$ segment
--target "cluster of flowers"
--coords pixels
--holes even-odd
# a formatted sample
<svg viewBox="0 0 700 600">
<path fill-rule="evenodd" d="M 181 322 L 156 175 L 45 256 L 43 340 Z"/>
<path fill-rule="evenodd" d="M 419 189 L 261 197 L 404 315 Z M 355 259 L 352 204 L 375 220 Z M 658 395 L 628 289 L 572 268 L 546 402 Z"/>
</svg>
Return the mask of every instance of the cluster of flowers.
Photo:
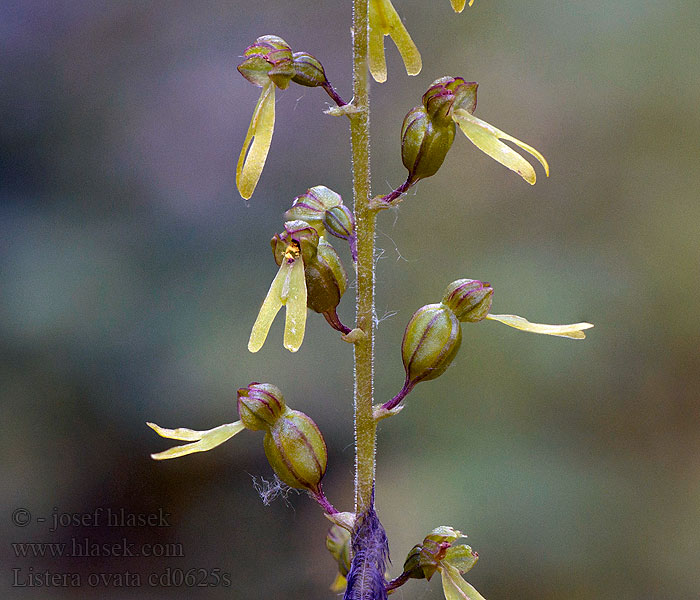
<svg viewBox="0 0 700 600">
<path fill-rule="evenodd" d="M 463 534 L 446 525 L 436 528 L 408 553 L 401 575 L 386 583 L 387 538 L 372 506 L 365 514 L 341 513 L 326 499 L 321 484 L 327 465 L 327 446 L 316 424 L 306 414 L 288 408 L 280 390 L 272 384 L 254 382 L 237 391 L 238 420 L 202 432 L 185 428 L 167 429 L 148 423 L 161 437 L 189 442 L 152 455 L 155 460 L 171 459 L 215 448 L 244 429 L 265 432 L 263 443 L 266 456 L 279 481 L 293 488 L 307 491 L 334 523 L 325 542 L 340 571 L 332 588 L 354 598 L 353 584 L 367 575 L 357 568 L 359 554 L 372 566 L 379 591 L 375 598 L 382 598 L 411 578 L 430 580 L 439 571 L 446 600 L 485 600 L 462 576 L 477 562 L 478 556 L 469 546 L 456 543 Z M 357 261 L 354 213 L 344 205 L 340 195 L 324 186 L 314 186 L 296 198 L 285 216 L 284 230 L 272 237 L 271 247 L 278 270 L 255 320 L 247 347 L 253 353 L 262 348 L 276 314 L 286 306 L 283 346 L 295 353 L 303 343 L 308 308 L 323 315 L 328 323 L 350 342 L 363 332 L 349 329 L 338 319 L 337 308 L 349 282 L 339 255 L 330 243 L 331 236 L 348 242 L 353 262 Z M 549 176 L 549 164 L 536 149 L 474 116 L 478 84 L 459 77 L 443 77 L 434 81 L 423 95 L 420 104 L 407 112 L 401 130 L 401 157 L 408 174 L 405 182 L 388 195 L 375 197 L 369 205 L 376 211 L 397 205 L 404 193 L 418 182 L 437 173 L 453 143 L 458 127 L 479 149 L 533 185 L 537 177 L 532 165 L 503 141 L 511 142 L 534 157 Z M 591 324 L 549 325 L 534 323 L 515 315 L 491 313 L 493 287 L 479 280 L 459 279 L 449 284 L 440 302 L 420 307 L 407 323 L 401 347 L 405 376 L 402 390 L 388 402 L 374 407 L 374 422 L 394 415 L 403 409 L 403 400 L 419 382 L 432 380 L 443 374 L 456 357 L 462 341 L 461 323 L 494 320 L 523 331 L 582 340 Z M 275 120 L 275 88 L 286 89 L 291 84 L 322 88 L 339 108 L 335 113 L 352 117 L 354 106 L 345 102 L 331 85 L 320 62 L 308 52 L 295 52 L 278 36 L 266 35 L 247 48 L 238 70 L 250 82 L 262 89 L 245 138 L 236 169 L 236 184 L 243 199 L 251 198 L 261 175 L 272 139 Z M 388 34 L 396 44 L 409 75 L 419 74 L 422 64 L 420 54 L 390 0 L 369 0 L 369 70 L 377 82 L 387 80 L 384 39 Z M 464 10 L 467 0 L 450 0 L 455 13 Z"/>
</svg>

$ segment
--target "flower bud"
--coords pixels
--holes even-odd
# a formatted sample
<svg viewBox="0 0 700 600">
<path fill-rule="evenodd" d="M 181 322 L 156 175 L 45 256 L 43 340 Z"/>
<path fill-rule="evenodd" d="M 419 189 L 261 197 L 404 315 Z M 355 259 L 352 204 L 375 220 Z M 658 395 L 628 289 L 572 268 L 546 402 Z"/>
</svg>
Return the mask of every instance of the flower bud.
<svg viewBox="0 0 700 600">
<path fill-rule="evenodd" d="M 238 390 L 237 396 L 239 416 L 245 427 L 250 430 L 269 430 L 287 409 L 281 391 L 275 386 L 270 384 L 253 382 L 246 387 Z"/>
<path fill-rule="evenodd" d="M 407 556 L 403 569 L 412 578 L 420 579 L 425 578 L 430 580 L 438 568 L 438 564 L 447 557 L 452 548 L 452 543 L 462 536 L 461 532 L 445 526 L 440 526 L 425 537 L 422 543 L 413 547 Z M 462 556 L 464 552 L 460 551 L 452 554 Z"/>
<path fill-rule="evenodd" d="M 292 206 L 284 215 L 286 220 L 301 220 L 313 226 L 321 236 L 324 232 L 323 218 L 326 210 L 342 205 L 342 199 L 340 195 L 324 186 L 314 186 L 301 195 L 295 198 Z"/>
<path fill-rule="evenodd" d="M 305 265 L 310 262 L 315 258 L 319 241 L 319 235 L 315 229 L 306 222 L 300 220 L 286 221 L 284 227 L 285 231 L 274 236 L 271 240 L 271 245 L 276 264 L 281 265 L 290 244 L 296 243 L 300 248 L 303 261 Z"/>
<path fill-rule="evenodd" d="M 425 574 L 420 564 L 420 560 L 422 547 L 421 545 L 415 545 L 409 552 L 403 566 L 403 572 L 408 574 L 410 578 L 421 579 L 425 578 Z"/>
<path fill-rule="evenodd" d="M 456 126 L 451 120 L 441 126 L 437 126 L 429 117 L 425 107 L 419 106 L 411 110 L 406 116 L 403 122 L 401 134 L 401 148 L 403 165 L 408 169 L 410 180 L 414 181 L 434 175 L 442 164 L 453 142 L 455 136 Z"/>
<path fill-rule="evenodd" d="M 304 52 L 297 52 L 293 54 L 293 62 L 295 73 L 292 81 L 298 84 L 309 87 L 314 87 L 321 86 L 327 83 L 327 80 L 324 69 L 320 61 L 308 53 Z"/>
<path fill-rule="evenodd" d="M 449 284 L 443 297 L 442 303 L 449 307 L 455 314 L 460 322 L 477 322 L 485 319 L 490 311 L 492 302 L 493 290 L 489 283 L 484 283 L 478 280 L 460 279 Z"/>
<path fill-rule="evenodd" d="M 432 122 L 439 126 L 446 125 L 452 121 L 453 110 L 460 108 L 472 114 L 476 107 L 476 95 L 478 84 L 474 82 L 466 82 L 462 77 L 443 77 L 434 81 L 423 96 L 422 101 Z"/>
<path fill-rule="evenodd" d="M 326 231 L 335 237 L 346 240 L 352 245 L 355 238 L 355 222 L 353 212 L 342 203 L 328 209 L 323 214 L 322 221 Z"/>
<path fill-rule="evenodd" d="M 319 484 L 325 472 L 327 463 L 327 451 L 325 442 L 318 428 L 311 418 L 299 411 L 289 410 L 281 416 L 267 432 L 264 439 L 264 450 L 269 463 L 281 481 L 296 489 L 305 489 L 314 493 L 319 493 Z"/>
<path fill-rule="evenodd" d="M 334 524 L 330 528 L 326 537 L 326 547 L 338 564 L 339 572 L 343 577 L 347 576 L 351 566 L 351 533 L 346 529 Z"/>
<path fill-rule="evenodd" d="M 260 87 L 264 87 L 268 82 L 268 77 L 279 89 L 286 89 L 295 74 L 292 51 L 288 44 L 279 37 L 272 35 L 258 37 L 255 43 L 248 47 L 244 53 L 245 60 L 237 67 L 239 72 L 250 82 Z"/>
<path fill-rule="evenodd" d="M 307 306 L 316 312 L 323 313 L 333 310 L 337 307 L 347 287 L 347 275 L 336 251 L 328 242 L 321 240 L 318 245 L 315 259 L 305 263 L 305 272 L 307 291 Z"/>
<path fill-rule="evenodd" d="M 460 347 L 462 336 L 459 322 L 453 312 L 443 304 L 432 304 L 421 307 L 414 313 L 406 328 L 402 343 L 402 354 L 403 362 L 406 372 L 406 381 L 411 387 L 421 381 L 425 381 L 437 378 L 448 368 Z"/>
</svg>

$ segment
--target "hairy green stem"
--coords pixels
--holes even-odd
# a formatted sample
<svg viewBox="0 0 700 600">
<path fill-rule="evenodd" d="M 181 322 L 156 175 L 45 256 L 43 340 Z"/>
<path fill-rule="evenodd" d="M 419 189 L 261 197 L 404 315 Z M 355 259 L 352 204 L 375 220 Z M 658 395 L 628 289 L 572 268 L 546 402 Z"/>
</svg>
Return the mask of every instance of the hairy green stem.
<svg viewBox="0 0 700 600">
<path fill-rule="evenodd" d="M 370 208 L 371 180 L 370 176 L 369 87 L 367 60 L 368 54 L 368 0 L 353 0 L 353 104 L 358 111 L 351 115 L 351 134 L 354 204 L 357 240 L 357 264 L 356 326 L 366 334 L 354 343 L 354 401 L 356 450 L 355 473 L 355 510 L 357 514 L 364 513 L 371 504 L 375 469 L 375 452 L 376 426 L 373 416 L 373 362 L 374 340 L 374 259 L 376 212 Z"/>
</svg>

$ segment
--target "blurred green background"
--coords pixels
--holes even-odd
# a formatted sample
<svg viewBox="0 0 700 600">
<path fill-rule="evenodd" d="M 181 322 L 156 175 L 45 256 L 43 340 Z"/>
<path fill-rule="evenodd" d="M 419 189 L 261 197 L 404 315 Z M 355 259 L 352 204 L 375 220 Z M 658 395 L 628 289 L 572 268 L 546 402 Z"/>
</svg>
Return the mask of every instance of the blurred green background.
<svg viewBox="0 0 700 600">
<path fill-rule="evenodd" d="M 143 422 L 203 429 L 236 419 L 235 390 L 256 379 L 281 386 L 290 405 L 314 417 L 330 446 L 325 492 L 340 509 L 351 509 L 353 456 L 351 351 L 317 314 L 310 313 L 306 341 L 295 356 L 282 349 L 280 321 L 257 356 L 245 350 L 250 328 L 276 268 L 268 245 L 293 197 L 321 183 L 350 198 L 348 123 L 322 114 L 328 103 L 322 92 L 295 86 L 277 96 L 277 125 L 265 172 L 248 207 L 235 192 L 233 169 L 259 91 L 234 71 L 242 52 L 258 35 L 274 33 L 320 58 L 341 95 L 350 98 L 350 2 L 278 1 L 7 0 L 0 5 L 0 360 L 2 482 L 1 535 L 3 598 L 332 598 L 333 562 L 323 546 L 327 520 L 302 494 L 263 507 L 250 477 L 271 479 L 259 435 L 246 431 L 216 451 L 158 464 L 148 454 L 168 447 Z M 449 73 L 480 82 L 478 116 L 541 150 L 550 161 L 552 176 L 531 187 L 458 136 L 439 175 L 419 184 L 400 207 L 379 217 L 377 400 L 396 394 L 403 380 L 399 346 L 405 324 L 416 307 L 439 300 L 446 283 L 460 276 L 488 280 L 495 287 L 494 310 L 554 323 L 587 320 L 596 324 L 585 342 L 529 335 L 490 322 L 464 326 L 462 351 L 444 377 L 417 386 L 400 417 L 380 424 L 376 505 L 390 538 L 395 577 L 407 551 L 435 526 L 448 523 L 466 532 L 482 560 L 467 577 L 488 600 L 696 599 L 700 598 L 700 201 L 700 2 L 631 0 L 575 2 L 483 0 L 456 16 L 447 0 L 394 2 L 423 55 L 423 73 L 409 79 L 388 39 L 389 81 L 372 87 L 374 193 L 386 193 L 405 179 L 398 142 L 401 120 L 435 78 Z M 163 573 L 167 569 L 218 569 L 231 574 L 233 587 L 189 588 L 185 585 L 12 587 L 32 571 L 63 573 Z M 66 542 L 87 537 L 98 543 L 179 543 L 182 558 L 18 558 L 13 542 Z M 141 513 L 162 509 L 172 514 L 167 528 L 62 527 L 48 531 L 53 513 L 91 513 L 97 506 Z M 410 582 L 394 595 L 398 599 L 440 599 L 440 582 Z M 18 507 L 32 512 L 28 526 L 14 526 L 11 516 Z M 346 322 L 353 318 L 352 289 L 338 310 Z"/>
</svg>

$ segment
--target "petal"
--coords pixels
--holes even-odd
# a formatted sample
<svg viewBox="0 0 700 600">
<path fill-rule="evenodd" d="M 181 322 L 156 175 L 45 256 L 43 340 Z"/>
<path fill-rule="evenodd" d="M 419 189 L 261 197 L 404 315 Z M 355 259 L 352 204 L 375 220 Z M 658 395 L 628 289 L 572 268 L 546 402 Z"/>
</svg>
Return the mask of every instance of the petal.
<svg viewBox="0 0 700 600">
<path fill-rule="evenodd" d="M 564 325 L 555 325 L 532 323 L 528 321 L 524 318 L 516 315 L 500 315 L 488 314 L 486 318 L 500 322 L 517 329 L 534 333 L 550 335 L 575 339 L 584 339 L 585 335 L 582 331 L 593 327 L 594 325 L 586 322 Z"/>
<path fill-rule="evenodd" d="M 500 140 L 506 140 L 515 144 L 535 157 L 544 167 L 546 175 L 549 176 L 549 166 L 542 154 L 532 147 L 470 114 L 462 109 L 456 109 L 453 117 L 464 133 L 479 149 L 503 165 L 517 173 L 531 185 L 535 183 L 536 179 L 534 168 L 514 150 Z"/>
<path fill-rule="evenodd" d="M 453 8 L 455 12 L 460 13 L 464 10 L 466 2 L 466 0 L 451 0 L 452 8 Z M 470 7 L 473 1 L 473 0 L 470 1 Z"/>
<path fill-rule="evenodd" d="M 448 564 L 440 563 L 438 567 L 441 573 L 442 577 L 443 590 L 446 600 L 485 600 L 482 595 L 465 580 L 461 576 L 459 570 Z"/>
<path fill-rule="evenodd" d="M 304 339 L 307 310 L 307 291 L 304 271 L 303 260 L 299 256 L 293 263 L 287 274 L 282 290 L 282 300 L 286 305 L 286 313 L 284 337 L 284 347 L 295 353 L 300 347 Z"/>
<path fill-rule="evenodd" d="M 252 196 L 264 166 L 270 146 L 273 133 L 275 118 L 274 84 L 270 81 L 263 89 L 256 105 L 244 142 L 238 161 L 236 173 L 236 182 L 240 195 L 247 200 Z"/>
<path fill-rule="evenodd" d="M 198 431 L 185 428 L 169 429 L 162 428 L 154 423 L 146 423 L 161 436 L 166 438 L 191 441 L 191 443 L 174 447 L 162 452 L 150 455 L 152 459 L 159 460 L 175 458 L 197 452 L 207 451 L 223 443 L 241 431 L 245 428 L 241 421 L 225 424 L 209 430 L 203 431 Z"/>
<path fill-rule="evenodd" d="M 390 0 L 370 0 L 369 9 L 370 30 L 369 35 L 369 69 L 376 81 L 381 82 L 386 81 L 387 74 L 383 42 L 383 36 L 390 35 L 401 55 L 408 75 L 418 75 L 422 68 L 422 60 L 419 52 L 412 39 L 400 19 Z"/>
<path fill-rule="evenodd" d="M 368 54 L 368 64 L 370 72 L 376 81 L 382 83 L 386 81 L 387 77 L 387 71 L 383 39 L 385 34 L 383 29 L 379 23 L 380 19 L 377 6 L 378 0 L 370 0 L 369 5 L 369 31 Z"/>
<path fill-rule="evenodd" d="M 248 344 L 248 350 L 252 353 L 259 351 L 266 339 L 272 322 L 284 303 L 282 299 L 282 292 L 289 268 L 288 262 L 283 261 L 274 279 L 264 300 L 252 329 Z"/>
</svg>

